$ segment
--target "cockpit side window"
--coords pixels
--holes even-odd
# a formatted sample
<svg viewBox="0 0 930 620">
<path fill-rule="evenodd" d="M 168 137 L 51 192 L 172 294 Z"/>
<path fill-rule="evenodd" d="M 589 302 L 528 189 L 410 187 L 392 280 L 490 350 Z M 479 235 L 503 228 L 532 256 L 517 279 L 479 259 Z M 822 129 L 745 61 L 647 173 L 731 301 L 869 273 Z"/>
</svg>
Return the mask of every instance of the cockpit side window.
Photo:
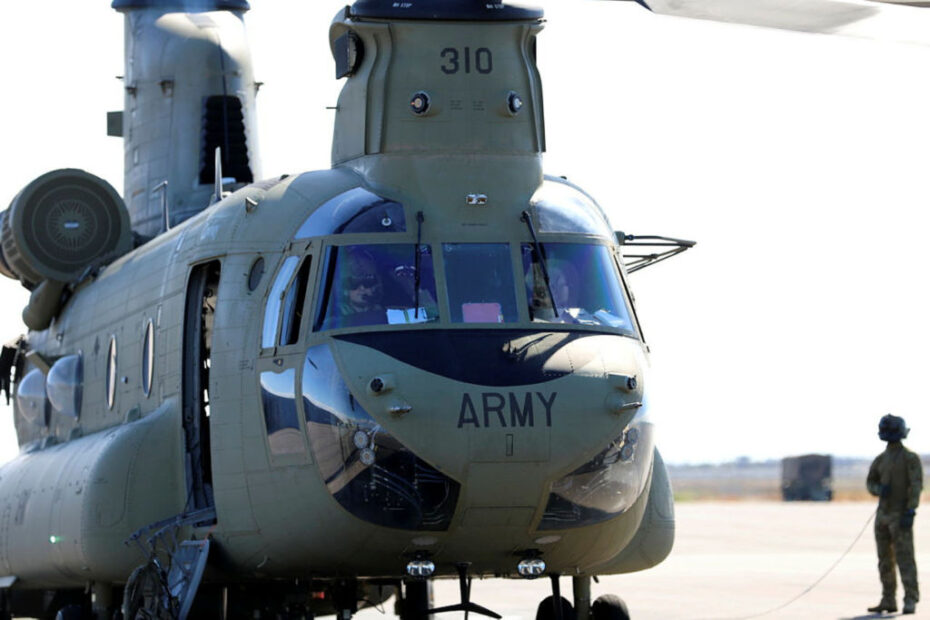
<svg viewBox="0 0 930 620">
<path fill-rule="evenodd" d="M 439 319 L 431 248 L 427 245 L 403 244 L 372 244 L 332 247 L 327 254 L 323 270 L 323 285 L 314 330 L 319 331 L 339 328 L 388 324 L 411 324 L 435 321 Z"/>
<path fill-rule="evenodd" d="M 452 321 L 458 323 L 509 323 L 518 321 L 518 311 L 514 296 L 514 278 L 509 245 L 504 243 L 455 243 L 442 245 L 450 309 Z"/>
<path fill-rule="evenodd" d="M 276 342 L 276 335 L 281 308 L 286 290 L 298 265 L 299 257 L 295 256 L 289 256 L 284 261 L 275 279 L 267 300 L 263 322 L 262 337 L 262 348 L 274 347 Z"/>
<path fill-rule="evenodd" d="M 301 226 L 294 238 L 299 239 L 336 234 L 368 233 L 387 232 L 406 232 L 404 209 L 401 204 L 379 196 L 362 188 L 354 188 L 332 198 L 315 210 Z"/>
<path fill-rule="evenodd" d="M 283 311 L 281 326 L 281 331 L 278 343 L 281 347 L 298 343 L 300 331 L 300 326 L 304 312 L 304 306 L 307 290 L 312 257 L 308 255 L 303 261 L 295 277 L 288 288 L 284 298 Z"/>
<path fill-rule="evenodd" d="M 635 335 L 635 325 L 625 298 L 621 281 L 615 267 L 608 247 L 593 244 L 557 243 L 543 243 L 541 248 L 543 256 L 538 256 L 530 244 L 522 245 L 524 280 L 530 319 L 535 322 L 590 325 L 620 329 L 631 335 Z M 549 279 L 547 286 L 544 275 L 547 271 Z"/>
</svg>

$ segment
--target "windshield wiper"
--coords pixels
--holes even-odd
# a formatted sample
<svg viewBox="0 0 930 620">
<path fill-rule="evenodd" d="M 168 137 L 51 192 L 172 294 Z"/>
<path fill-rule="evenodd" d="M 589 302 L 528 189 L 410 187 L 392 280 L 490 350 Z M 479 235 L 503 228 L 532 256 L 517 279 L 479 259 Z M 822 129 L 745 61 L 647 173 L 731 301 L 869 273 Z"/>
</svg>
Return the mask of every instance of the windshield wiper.
<svg viewBox="0 0 930 620">
<path fill-rule="evenodd" d="M 550 299 L 554 316 L 558 318 L 559 312 L 551 288 L 549 275 L 544 250 L 538 240 L 535 228 L 534 228 L 531 217 L 528 211 L 524 210 L 521 216 L 521 220 L 525 222 L 533 240 L 533 250 L 537 257 L 542 270 L 547 293 Z"/>
</svg>

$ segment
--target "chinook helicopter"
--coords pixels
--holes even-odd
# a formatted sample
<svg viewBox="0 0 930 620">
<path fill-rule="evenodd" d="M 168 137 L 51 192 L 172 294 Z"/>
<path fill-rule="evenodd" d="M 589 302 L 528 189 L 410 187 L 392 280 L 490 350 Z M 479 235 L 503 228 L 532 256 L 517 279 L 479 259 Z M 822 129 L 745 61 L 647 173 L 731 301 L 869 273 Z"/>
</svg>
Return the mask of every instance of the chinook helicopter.
<svg viewBox="0 0 930 620">
<path fill-rule="evenodd" d="M 262 178 L 257 154 L 256 92 L 244 27 L 245 0 L 113 0 L 126 22 L 125 110 L 108 116 L 108 132 L 124 139 L 124 195 L 98 176 L 71 167 L 46 173 L 27 185 L 0 216 L 3 273 L 31 291 L 23 318 L 30 332 L 3 350 L 2 373 L 12 394 L 20 456 L 0 468 L 0 617 L 295 617 L 336 612 L 342 619 L 397 594 L 402 619 L 453 611 L 500 617 L 469 598 L 473 577 L 550 577 L 554 594 L 539 605 L 540 618 L 624 618 L 627 607 L 614 595 L 589 601 L 592 576 L 648 569 L 662 561 L 672 548 L 674 524 L 671 490 L 649 416 L 648 355 L 627 283 L 628 274 L 691 248 L 693 241 L 615 233 L 595 200 L 577 186 L 541 171 L 545 145 L 541 81 L 534 61 L 543 10 L 462 0 L 401 3 L 360 0 L 338 12 L 330 28 L 330 47 L 343 88 L 336 107 L 331 170 Z M 433 578 L 459 579 L 460 602 L 432 609 L 428 586 Z M 561 596 L 561 575 L 571 575 L 575 606 Z"/>
<path fill-rule="evenodd" d="M 122 607 L 132 617 L 331 613 L 343 615 L 399 592 L 402 617 L 416 617 L 427 608 L 429 578 L 458 577 L 463 588 L 459 609 L 479 613 L 468 589 L 472 576 L 549 575 L 557 595 L 560 575 L 571 575 L 577 616 L 612 617 L 624 612 L 612 597 L 587 606 L 590 575 L 637 569 L 658 561 L 671 541 L 671 511 L 663 512 L 661 459 L 649 460 L 645 389 L 646 356 L 622 326 L 601 324 L 595 308 L 565 303 L 558 281 L 575 263 L 559 253 L 559 244 L 607 247 L 617 274 L 626 268 L 594 202 L 577 188 L 539 173 L 538 146 L 501 156 L 498 131 L 477 135 L 482 109 L 455 109 L 427 75 L 395 75 L 397 66 L 419 66 L 409 32 L 431 43 L 454 24 L 402 17 L 345 13 L 334 23 L 333 48 L 344 69 L 357 62 L 337 112 L 337 140 L 345 136 L 334 170 L 260 182 L 247 61 L 190 37 L 230 80 L 201 91 L 184 74 L 143 73 L 152 49 L 190 56 L 171 35 L 239 31 L 244 1 L 163 20 L 155 30 L 145 11 L 172 11 L 124 4 L 138 79 L 126 81 L 127 108 L 112 126 L 126 141 L 129 242 L 121 225 L 114 244 L 80 242 L 91 193 L 125 221 L 117 193 L 87 173 L 68 170 L 41 177 L 16 198 L 20 218 L 42 187 L 85 187 L 84 203 L 51 201 L 59 245 L 34 247 L 10 219 L 9 272 L 33 291 L 27 312 L 34 331 L 8 353 L 22 456 L 0 470 L 0 559 L 3 613 L 103 617 Z M 511 274 L 513 303 L 456 297 L 449 283 L 481 287 L 445 246 L 509 244 L 511 269 L 493 269 L 493 249 L 476 268 L 493 283 Z M 495 92 L 477 79 L 502 73 L 495 37 L 472 26 L 483 44 L 457 48 L 462 91 Z M 412 123 L 442 123 L 443 112 L 471 113 L 468 135 L 454 134 L 460 145 L 485 138 L 498 159 L 439 148 Z M 378 285 L 383 313 L 368 311 L 339 327 L 351 281 Z M 541 132 L 541 117 L 530 53 L 508 79 L 531 90 L 519 100 Z M 602 522 L 604 483 L 633 494 L 643 478 L 649 479 L 633 504 Z M 241 114 L 250 176 L 242 168 L 242 145 L 225 129 L 210 143 L 204 123 Z M 54 273 L 43 262 L 43 249 L 87 250 L 98 252 Z M 546 380 L 509 386 L 488 367 L 502 353 L 505 366 Z M 585 213 L 601 233 L 543 230 L 565 216 Z M 519 26 L 539 30 L 538 17 L 478 20 L 505 35 Z M 539 611 L 551 617 L 570 613 L 555 595 Z M 510 159 L 537 184 L 511 185 Z M 153 118 L 176 121 L 184 129 L 164 136 Z M 493 116 L 500 129 L 527 119 L 518 114 Z M 340 227 L 300 239 L 303 225 Z M 188 166 L 158 162 L 165 152 Z M 605 452 L 600 440 L 621 432 Z M 456 174 L 441 171 L 443 162 L 458 165 Z M 454 68 L 454 51 L 438 67 Z M 437 66 L 424 51 L 422 66 Z"/>
<path fill-rule="evenodd" d="M 411 48 L 434 43 L 456 25 L 434 16 L 409 20 L 402 7 L 360 2 L 333 23 L 332 48 L 348 82 L 337 113 L 334 170 L 259 182 L 248 62 L 230 48 L 223 55 L 201 41 L 232 23 L 235 42 L 245 2 L 225 2 L 160 21 L 169 10 L 116 2 L 127 14 L 131 69 L 126 71 L 127 107 L 112 127 L 126 139 L 128 219 L 133 232 L 114 224 L 116 242 L 81 241 L 95 200 L 116 220 L 126 221 L 117 192 L 87 173 L 67 169 L 36 179 L 13 202 L 24 221 L 42 188 L 85 188 L 82 200 L 46 201 L 58 224 L 37 248 L 12 218 L 3 256 L 10 274 L 31 288 L 29 337 L 8 351 L 22 455 L 0 471 L 0 552 L 4 613 L 74 617 L 123 611 L 132 617 L 331 613 L 343 615 L 399 592 L 402 617 L 415 617 L 427 610 L 429 578 L 459 577 L 463 611 L 484 611 L 469 599 L 472 576 L 549 575 L 556 595 L 539 609 L 544 618 L 570 614 L 561 601 L 558 576 L 571 574 L 578 616 L 616 617 L 623 609 L 612 597 L 587 606 L 589 576 L 642 568 L 659 561 L 671 542 L 671 509 L 646 415 L 646 358 L 637 334 L 586 304 L 566 302 L 565 273 L 584 261 L 558 244 L 608 249 L 607 269 L 622 283 L 617 309 L 633 308 L 623 281 L 637 250 L 620 253 L 594 202 L 579 189 L 539 172 L 540 143 L 527 145 L 526 135 L 541 135 L 541 100 L 528 46 L 540 27 L 538 12 L 499 21 L 493 12 L 467 27 L 481 42 L 440 55 L 437 76 L 463 80 L 462 92 L 493 95 L 502 71 L 497 37 L 511 37 L 507 59 L 506 108 L 457 108 L 426 72 L 396 74 L 406 66 L 437 67 L 436 51 Z M 190 59 L 191 47 L 178 50 L 175 34 L 225 66 L 212 71 L 230 79 L 207 86 L 182 74 L 144 73 L 153 48 Z M 443 123 L 443 112 L 468 114 L 468 133 L 451 133 L 458 147 L 450 151 L 414 123 Z M 352 282 L 379 293 L 380 310 L 352 311 Z M 58 271 L 43 262 L 45 249 L 84 250 L 95 247 Z M 508 245 L 511 270 L 493 251 L 469 256 L 467 245 Z M 491 282 L 498 296 L 473 300 L 455 292 L 455 284 L 478 291 Z M 242 124 L 249 175 L 243 168 L 242 142 L 227 129 L 230 115 Z M 156 118 L 179 123 L 182 130 L 163 136 Z M 566 215 L 581 217 L 582 231 L 550 227 L 578 223 Z M 512 304 L 500 303 L 508 274 Z M 482 133 L 482 117 L 500 126 Z"/>
</svg>

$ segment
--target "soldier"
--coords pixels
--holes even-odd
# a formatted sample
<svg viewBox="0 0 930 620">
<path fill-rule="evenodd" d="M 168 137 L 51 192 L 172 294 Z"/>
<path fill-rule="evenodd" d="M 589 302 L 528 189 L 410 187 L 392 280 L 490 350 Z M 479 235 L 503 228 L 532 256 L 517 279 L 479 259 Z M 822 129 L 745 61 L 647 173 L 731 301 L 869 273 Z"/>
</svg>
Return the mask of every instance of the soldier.
<svg viewBox="0 0 930 620">
<path fill-rule="evenodd" d="M 896 561 L 905 592 L 903 614 L 913 614 L 919 599 L 919 591 L 913 543 L 913 523 L 922 490 L 922 465 L 919 456 L 902 445 L 901 440 L 907 437 L 909 431 L 903 418 L 889 414 L 881 418 L 879 426 L 879 437 L 887 443 L 886 450 L 873 461 L 867 479 L 867 489 L 873 495 L 880 498 L 875 521 L 875 533 L 878 557 L 878 565 L 882 587 L 882 600 L 877 606 L 869 608 L 869 612 L 897 612 L 895 567 Z"/>
</svg>

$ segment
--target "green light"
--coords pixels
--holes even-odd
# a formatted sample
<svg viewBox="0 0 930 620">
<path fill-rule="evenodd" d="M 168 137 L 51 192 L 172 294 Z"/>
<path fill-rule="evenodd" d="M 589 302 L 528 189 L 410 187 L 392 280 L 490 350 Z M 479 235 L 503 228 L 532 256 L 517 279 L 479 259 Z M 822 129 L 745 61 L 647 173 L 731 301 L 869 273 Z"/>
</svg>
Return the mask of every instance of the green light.
<svg viewBox="0 0 930 620">
<path fill-rule="evenodd" d="M 53 535 L 49 537 L 49 540 L 51 544 L 56 544 L 62 540 L 62 537 Z"/>
</svg>

